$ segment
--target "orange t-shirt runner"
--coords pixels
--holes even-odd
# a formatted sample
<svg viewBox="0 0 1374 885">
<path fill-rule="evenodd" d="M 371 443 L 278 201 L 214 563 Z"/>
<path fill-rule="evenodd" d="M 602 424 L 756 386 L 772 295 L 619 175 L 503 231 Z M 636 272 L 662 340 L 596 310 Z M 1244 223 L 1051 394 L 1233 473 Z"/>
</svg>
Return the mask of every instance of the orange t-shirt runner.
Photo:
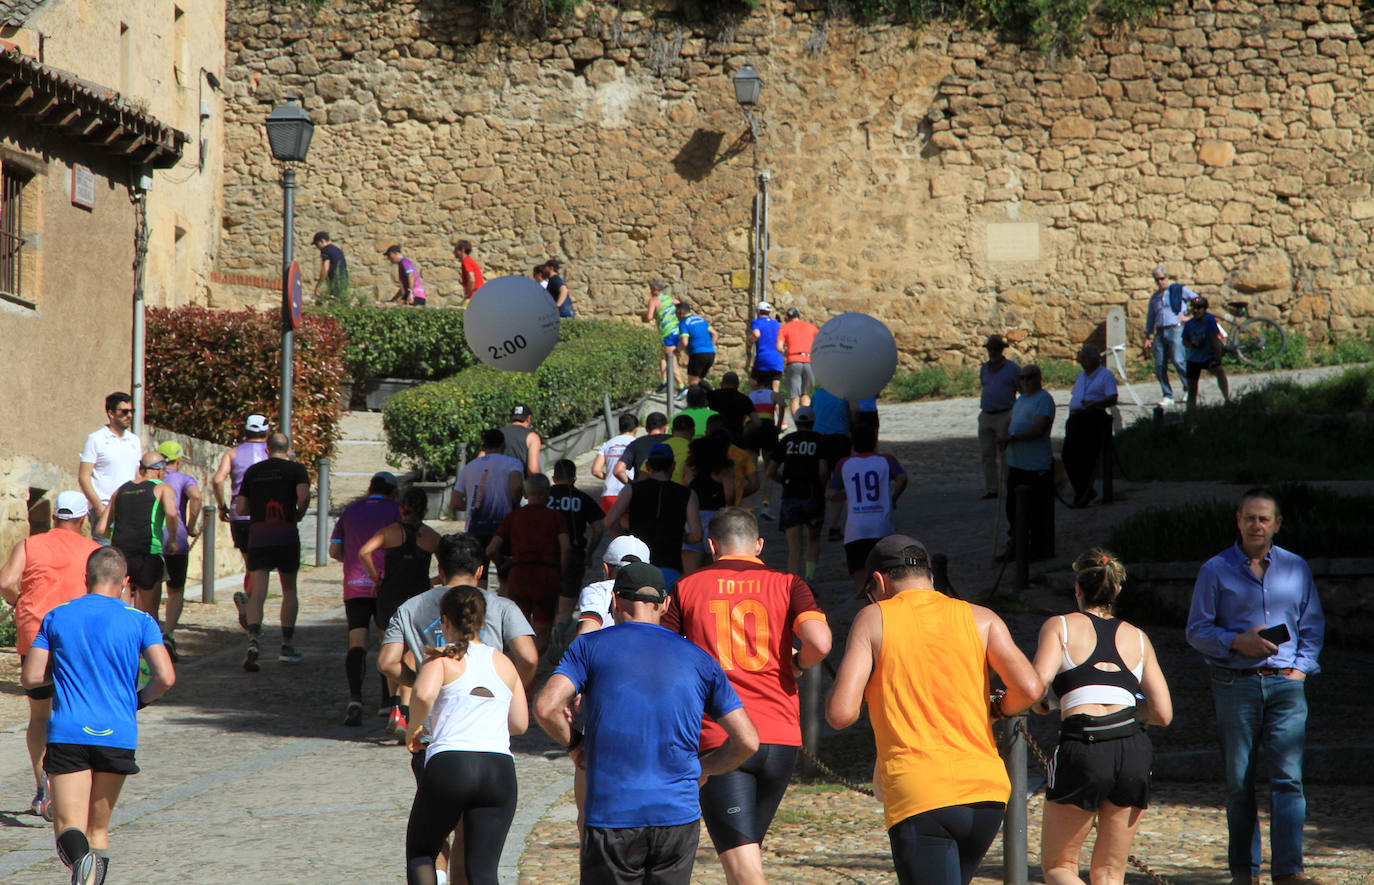
<svg viewBox="0 0 1374 885">
<path fill-rule="evenodd" d="M 778 350 L 785 350 L 785 363 L 803 362 L 808 364 L 811 360 L 811 350 L 819 329 L 812 323 L 798 319 L 787 321 L 781 328 L 778 335 Z"/>
<path fill-rule="evenodd" d="M 797 626 L 810 619 L 825 620 L 808 586 L 800 577 L 771 570 L 755 557 L 724 556 L 708 567 L 680 579 L 661 625 L 681 634 L 711 654 L 721 665 L 758 731 L 760 744 L 801 746 L 798 693 L 792 669 L 792 642 Z M 714 721 L 705 718 L 700 738 L 702 752 L 723 745 L 727 735 Z"/>
<path fill-rule="evenodd" d="M 15 608 L 18 654 L 23 655 L 28 652 L 46 614 L 54 608 L 86 593 L 85 572 L 87 558 L 100 547 L 95 541 L 77 532 L 61 529 L 52 530 L 25 538 L 25 566 L 20 581 L 20 593 Z"/>
</svg>

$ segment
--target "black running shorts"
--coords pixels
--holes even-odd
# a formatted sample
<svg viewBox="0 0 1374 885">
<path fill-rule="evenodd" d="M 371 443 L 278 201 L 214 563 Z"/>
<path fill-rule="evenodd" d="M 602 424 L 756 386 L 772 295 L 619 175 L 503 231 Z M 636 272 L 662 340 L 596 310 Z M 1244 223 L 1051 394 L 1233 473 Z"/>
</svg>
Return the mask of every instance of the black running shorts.
<svg viewBox="0 0 1374 885">
<path fill-rule="evenodd" d="M 1153 755 L 1151 742 L 1143 730 L 1129 736 L 1097 742 L 1062 738 L 1053 754 L 1046 790 L 1046 800 L 1062 804 L 1074 805 L 1088 811 L 1096 811 L 1104 800 L 1121 807 L 1148 808 L 1150 792 L 1150 773 Z"/>
<path fill-rule="evenodd" d="M 294 574 L 299 571 L 301 550 L 299 542 L 292 544 L 252 548 L 246 551 L 246 563 L 249 571 L 274 570 L 282 574 Z"/>
<path fill-rule="evenodd" d="M 761 843 L 789 784 L 799 751 L 798 747 L 763 743 L 759 749 L 735 770 L 710 777 L 700 791 L 700 802 L 703 819 L 717 853 L 748 844 Z"/>
<path fill-rule="evenodd" d="M 344 600 L 344 604 L 348 630 L 361 629 L 367 628 L 374 618 L 377 608 L 375 597 L 357 597 Z"/>
<path fill-rule="evenodd" d="M 185 589 L 189 564 L 189 553 L 178 553 L 176 554 L 163 554 L 167 575 L 166 582 L 169 589 Z"/>
<path fill-rule="evenodd" d="M 164 580 L 166 571 L 163 557 L 159 554 L 121 550 L 126 560 L 126 572 L 134 589 L 151 590 Z"/>
<path fill-rule="evenodd" d="M 48 743 L 43 763 L 44 771 L 51 775 L 59 775 L 88 770 L 96 772 L 126 775 L 138 774 L 140 770 L 135 761 L 135 751 L 131 749 L 64 743 Z"/>
</svg>

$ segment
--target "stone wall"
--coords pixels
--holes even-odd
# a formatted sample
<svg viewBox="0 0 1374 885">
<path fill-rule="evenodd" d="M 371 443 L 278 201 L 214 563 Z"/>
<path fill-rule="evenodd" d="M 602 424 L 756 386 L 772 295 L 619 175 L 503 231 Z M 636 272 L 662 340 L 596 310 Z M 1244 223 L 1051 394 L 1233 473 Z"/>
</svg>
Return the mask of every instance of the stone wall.
<svg viewBox="0 0 1374 885">
<path fill-rule="evenodd" d="M 1152 267 L 1160 262 L 1210 296 L 1244 294 L 1314 335 L 1371 327 L 1374 258 L 1361 222 L 1374 214 L 1367 170 L 1374 62 L 1355 29 L 1353 0 L 1180 5 L 1125 35 L 1096 34 L 1075 58 L 1050 60 L 957 27 L 856 26 L 801 3 L 768 2 L 736 23 L 689 22 L 690 10 L 631 11 L 589 4 L 537 37 L 482 30 L 475 9 L 437 0 L 336 0 L 313 16 L 296 3 L 230 0 L 227 33 L 225 227 L 219 272 L 273 276 L 280 245 L 278 177 L 268 158 L 261 120 L 286 94 L 300 94 L 318 125 L 297 198 L 297 251 L 314 277 L 310 233 L 326 228 L 348 252 L 354 281 L 378 297 L 394 291 L 380 249 L 400 242 L 442 302 L 460 290 L 451 241 L 469 237 L 488 276 L 526 272 L 535 259 L 558 255 L 580 312 L 628 318 L 642 308 L 648 277 L 662 275 L 712 319 L 733 359 L 749 315 L 749 231 L 758 171 L 771 172 L 770 300 L 819 320 L 848 309 L 874 313 L 892 326 L 907 365 L 929 360 L 955 366 L 980 358 L 981 335 L 1011 333 L 1021 355 L 1067 356 L 1119 304 L 1139 330 Z M 732 96 L 730 77 L 747 62 L 764 78 L 757 144 Z M 215 304 L 268 303 L 270 291 L 220 284 Z"/>
</svg>

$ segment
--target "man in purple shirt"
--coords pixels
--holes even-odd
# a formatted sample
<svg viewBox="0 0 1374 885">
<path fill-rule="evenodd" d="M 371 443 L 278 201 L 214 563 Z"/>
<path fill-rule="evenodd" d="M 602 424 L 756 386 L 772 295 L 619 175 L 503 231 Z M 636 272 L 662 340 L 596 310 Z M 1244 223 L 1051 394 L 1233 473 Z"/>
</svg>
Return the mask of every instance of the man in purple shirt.
<svg viewBox="0 0 1374 885">
<path fill-rule="evenodd" d="M 403 303 L 412 306 L 423 307 L 426 303 L 426 293 L 417 268 L 412 260 L 404 256 L 399 245 L 391 245 L 382 254 L 397 267 L 399 287 L 390 301 Z"/>
<path fill-rule="evenodd" d="M 167 576 L 166 582 L 167 598 L 165 615 L 162 625 L 162 637 L 170 658 L 174 663 L 180 660 L 173 637 L 183 607 L 191 540 L 199 536 L 198 521 L 201 508 L 201 494 L 196 478 L 177 469 L 184 454 L 183 446 L 171 439 L 160 444 L 156 449 L 167 461 L 167 467 L 163 480 L 172 490 L 178 516 L 176 528 L 176 553 L 167 553 L 172 534 L 164 529 L 163 555 Z M 152 611 L 156 616 L 157 602 L 155 598 Z"/>
<path fill-rule="evenodd" d="M 396 499 L 398 484 L 395 474 L 381 470 L 371 478 L 366 496 L 349 504 L 336 521 L 329 545 L 329 557 L 343 563 L 343 599 L 348 630 L 345 669 L 350 698 L 344 724 L 357 727 L 363 723 L 362 686 L 366 660 L 368 629 L 376 614 L 376 589 L 358 556 L 359 550 L 374 534 L 401 518 Z M 379 549 L 372 557 L 374 567 L 380 575 L 384 567 L 385 553 Z M 382 690 L 383 703 L 389 706 L 390 692 L 383 679 Z"/>
<path fill-rule="evenodd" d="M 1186 631 L 1187 639 L 1208 661 L 1227 786 L 1228 864 L 1234 885 L 1257 885 L 1261 858 L 1261 843 L 1255 791 L 1256 756 L 1262 746 L 1270 768 L 1270 870 L 1275 885 L 1309 885 L 1312 881 L 1303 874 L 1303 832 L 1306 804 L 1301 775 L 1307 713 L 1305 678 L 1319 671 L 1318 660 L 1324 637 L 1324 617 L 1310 569 L 1302 557 L 1272 544 L 1282 522 L 1279 506 L 1270 490 L 1254 487 L 1243 494 L 1237 513 L 1238 539 L 1236 545 L 1207 561 L 1197 576 Z"/>
</svg>

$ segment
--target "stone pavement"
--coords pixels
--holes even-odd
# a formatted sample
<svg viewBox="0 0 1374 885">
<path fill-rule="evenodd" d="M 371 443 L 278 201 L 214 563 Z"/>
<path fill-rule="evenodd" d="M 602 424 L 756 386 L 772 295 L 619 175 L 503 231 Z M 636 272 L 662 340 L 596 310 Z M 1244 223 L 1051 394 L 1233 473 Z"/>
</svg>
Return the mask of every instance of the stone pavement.
<svg viewBox="0 0 1374 885">
<path fill-rule="evenodd" d="M 295 666 L 268 661 L 259 675 L 244 674 L 239 666 L 243 642 L 225 591 L 215 607 L 189 602 L 179 639 L 185 654 L 174 691 L 140 714 L 142 774 L 128 780 L 114 823 L 112 880 L 158 884 L 226 879 L 268 883 L 404 881 L 403 839 L 413 786 L 405 752 L 383 734 L 382 719 L 370 717 L 362 729 L 344 728 L 343 625 L 337 564 L 302 572 L 302 616 L 296 639 L 308 658 Z M 993 600 L 1027 651 L 1046 613 L 1069 608 L 1066 561 L 1081 548 L 1100 541 L 1111 524 L 1143 506 L 1236 492 L 1225 484 L 1119 484 L 1116 504 L 1057 512 L 1060 560 L 1035 566 L 1035 586 L 1020 598 L 1007 595 L 1008 575 L 994 598 L 998 569 L 990 564 L 993 502 L 980 500 L 975 400 L 884 406 L 883 436 L 914 476 L 899 509 L 899 525 L 951 557 L 951 580 L 969 598 Z M 1206 683 L 1197 658 L 1175 629 L 1150 627 L 1176 699 L 1175 726 L 1151 730 L 1165 771 L 1137 839 L 1135 852 L 1177 884 L 1224 885 L 1225 832 Z M 1374 853 L 1367 831 L 1374 820 L 1367 686 L 1374 660 L 1367 652 L 1332 648 L 1324 656 L 1325 673 L 1309 682 L 1312 711 L 1309 801 L 1308 871 L 1329 883 L 1371 885 Z M 772 881 L 823 885 L 893 881 L 880 808 L 869 798 L 822 782 L 798 781 L 785 800 L 764 850 Z M 519 811 L 503 856 L 502 881 L 540 885 L 575 881 L 576 843 L 569 760 L 536 727 L 514 741 L 521 796 Z M 48 826 L 26 811 L 32 789 L 22 735 L 24 708 L 12 653 L 0 663 L 0 883 L 64 882 Z M 837 545 L 826 544 L 816 590 L 840 637 L 853 615 L 852 592 Z M 824 739 L 823 755 L 855 778 L 872 762 L 871 738 L 858 727 Z M 700 852 L 695 882 L 724 882 L 708 844 Z M 774 525 L 765 523 L 765 559 L 775 565 L 785 558 L 785 545 Z M 980 870 L 979 883 L 1000 881 L 1000 837 Z M 1040 797 L 1030 803 L 1032 881 L 1040 880 L 1036 862 Z M 384 468 L 381 446 L 374 460 L 350 458 L 351 473 Z M 1052 740 L 1053 724 L 1037 719 L 1031 729 L 1043 743 Z M 365 697 L 377 697 L 375 675 L 369 670 Z M 1132 871 L 1128 883 L 1147 881 Z"/>
</svg>

